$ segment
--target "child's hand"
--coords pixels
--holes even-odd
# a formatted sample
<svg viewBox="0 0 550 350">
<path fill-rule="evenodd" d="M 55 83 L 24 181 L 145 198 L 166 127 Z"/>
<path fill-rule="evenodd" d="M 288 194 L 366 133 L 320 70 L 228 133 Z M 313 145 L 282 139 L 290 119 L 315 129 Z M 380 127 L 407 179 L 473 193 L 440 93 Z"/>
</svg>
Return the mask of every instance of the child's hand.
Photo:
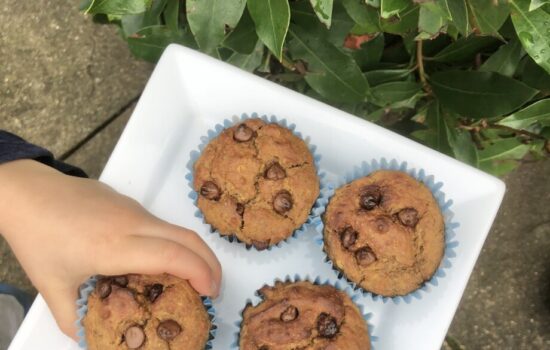
<svg viewBox="0 0 550 350">
<path fill-rule="evenodd" d="M 33 160 L 22 160 L 0 165 L 0 233 L 4 235 L 25 270 L 48 304 L 61 330 L 72 338 L 76 337 L 76 302 L 78 286 L 90 276 L 95 274 L 112 275 L 131 273 L 157 274 L 166 272 L 190 281 L 191 285 L 203 295 L 217 296 L 221 278 L 221 267 L 214 254 L 195 232 L 166 223 L 150 214 L 134 200 L 119 194 L 104 184 L 93 180 L 70 177 Z"/>
</svg>

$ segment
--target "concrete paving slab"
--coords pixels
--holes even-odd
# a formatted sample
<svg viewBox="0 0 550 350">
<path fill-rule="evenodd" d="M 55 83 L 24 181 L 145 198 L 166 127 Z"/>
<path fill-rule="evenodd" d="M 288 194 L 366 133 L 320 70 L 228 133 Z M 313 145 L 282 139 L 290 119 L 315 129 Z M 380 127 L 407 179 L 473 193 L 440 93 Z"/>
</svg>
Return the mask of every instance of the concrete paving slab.
<svg viewBox="0 0 550 350">
<path fill-rule="evenodd" d="M 153 66 L 134 59 L 114 26 L 94 24 L 91 19 L 78 11 L 79 1 L 61 0 L 44 2 L 9 0 L 3 0 L 0 4 L 0 85 L 0 127 L 20 135 L 32 142 L 46 147 L 59 156 L 85 137 L 95 128 L 140 94 Z"/>
<path fill-rule="evenodd" d="M 550 349 L 550 180 L 550 159 L 535 163 L 524 164 L 506 178 L 507 190 L 503 204 L 476 266 L 450 330 L 450 334 L 454 336 L 468 349 L 490 350 L 495 349 Z"/>
</svg>

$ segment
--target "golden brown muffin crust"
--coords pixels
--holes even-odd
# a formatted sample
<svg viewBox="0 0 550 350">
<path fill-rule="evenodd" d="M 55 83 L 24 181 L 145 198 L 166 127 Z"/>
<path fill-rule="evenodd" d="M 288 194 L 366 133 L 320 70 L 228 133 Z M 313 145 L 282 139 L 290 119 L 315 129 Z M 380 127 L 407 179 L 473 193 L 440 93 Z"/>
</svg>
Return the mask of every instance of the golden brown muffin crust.
<svg viewBox="0 0 550 350">
<path fill-rule="evenodd" d="M 211 325 L 211 321 L 199 295 L 192 288 L 188 282 L 169 275 L 165 274 L 156 276 L 138 275 L 117 276 L 113 278 L 107 277 L 99 280 L 94 291 L 89 296 L 87 313 L 83 321 L 89 350 L 123 349 L 158 350 L 182 349 L 189 350 L 203 350 L 208 340 Z"/>
<path fill-rule="evenodd" d="M 438 205 L 431 192 L 425 185 L 403 172 L 382 170 L 356 180 L 336 190 L 328 205 L 323 219 L 325 224 L 324 234 L 325 250 L 336 268 L 342 271 L 346 277 L 366 290 L 385 296 L 404 295 L 419 288 L 425 281 L 430 279 L 440 264 L 444 251 L 444 220 Z"/>
<path fill-rule="evenodd" d="M 323 349 L 370 350 L 370 342 L 366 323 L 358 309 L 347 294 L 329 285 L 315 285 L 309 282 L 283 283 L 278 281 L 274 287 L 265 286 L 259 291 L 263 298 L 262 302 L 256 306 L 248 305 L 243 312 L 243 321 L 241 327 L 239 344 L 241 350 L 265 350 Z"/>
<path fill-rule="evenodd" d="M 261 249 L 277 243 L 288 237 L 307 220 L 309 213 L 319 194 L 319 182 L 313 158 L 305 142 L 297 137 L 289 130 L 276 124 L 269 124 L 259 119 L 250 119 L 225 130 L 207 145 L 194 166 L 194 189 L 199 193 L 198 205 L 205 217 L 205 220 L 223 235 L 235 235 L 242 241 Z"/>
</svg>

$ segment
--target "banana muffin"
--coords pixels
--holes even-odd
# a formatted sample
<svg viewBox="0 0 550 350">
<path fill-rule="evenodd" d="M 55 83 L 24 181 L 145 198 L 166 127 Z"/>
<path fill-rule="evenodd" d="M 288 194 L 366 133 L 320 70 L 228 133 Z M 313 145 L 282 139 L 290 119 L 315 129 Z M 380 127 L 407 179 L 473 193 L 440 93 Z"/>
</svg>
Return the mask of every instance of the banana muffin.
<svg viewBox="0 0 550 350">
<path fill-rule="evenodd" d="M 249 119 L 239 124 L 223 130 L 219 136 L 209 142 L 194 165 L 194 178 L 193 187 L 198 194 L 198 205 L 208 223 L 222 235 L 236 236 L 239 240 L 262 250 L 287 238 L 305 222 L 319 194 L 319 180 L 312 155 L 305 142 L 296 136 L 289 130 L 275 123 L 267 123 L 259 119 Z"/>
<path fill-rule="evenodd" d="M 314 349 L 337 350 L 343 349 L 350 350 L 370 350 L 370 342 L 367 324 L 358 308 L 347 294 L 329 285 L 316 285 L 309 282 L 276 282 L 274 287 L 265 286 L 258 291 L 264 300 L 256 306 L 247 305 L 243 312 L 243 319 L 240 332 L 239 343 L 241 350 L 286 350 L 301 349 L 305 350 Z"/>
<path fill-rule="evenodd" d="M 208 342 L 211 325 L 210 318 L 197 292 L 192 289 L 188 282 L 169 275 L 165 274 L 156 276 L 140 275 L 130 275 L 110 277 L 104 277 L 98 280 L 95 290 L 89 296 L 87 313 L 83 321 L 88 349 L 93 350 L 117 349 L 164 350 L 174 349 L 203 350 Z"/>
<path fill-rule="evenodd" d="M 405 295 L 421 287 L 425 281 L 430 279 L 438 267 L 444 254 L 444 219 L 437 203 L 430 190 L 422 183 L 403 172 L 382 170 L 353 181 L 336 190 L 334 195 L 330 200 L 323 218 L 325 250 L 334 267 L 339 270 L 349 279 L 365 290 L 383 296 L 394 296 Z"/>
</svg>

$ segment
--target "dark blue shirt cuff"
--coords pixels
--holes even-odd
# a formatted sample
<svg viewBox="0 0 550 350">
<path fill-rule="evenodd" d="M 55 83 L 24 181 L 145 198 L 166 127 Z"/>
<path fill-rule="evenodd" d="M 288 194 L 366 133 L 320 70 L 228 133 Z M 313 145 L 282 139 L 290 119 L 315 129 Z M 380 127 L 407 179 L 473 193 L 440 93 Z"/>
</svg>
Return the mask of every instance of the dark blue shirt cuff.
<svg viewBox="0 0 550 350">
<path fill-rule="evenodd" d="M 6 131 L 0 130 L 0 164 L 16 160 L 25 159 L 32 159 L 54 168 L 68 175 L 83 177 L 87 177 L 86 173 L 81 169 L 65 163 L 58 161 L 54 158 L 52 153 L 45 149 L 29 143 L 17 136 Z"/>
</svg>

